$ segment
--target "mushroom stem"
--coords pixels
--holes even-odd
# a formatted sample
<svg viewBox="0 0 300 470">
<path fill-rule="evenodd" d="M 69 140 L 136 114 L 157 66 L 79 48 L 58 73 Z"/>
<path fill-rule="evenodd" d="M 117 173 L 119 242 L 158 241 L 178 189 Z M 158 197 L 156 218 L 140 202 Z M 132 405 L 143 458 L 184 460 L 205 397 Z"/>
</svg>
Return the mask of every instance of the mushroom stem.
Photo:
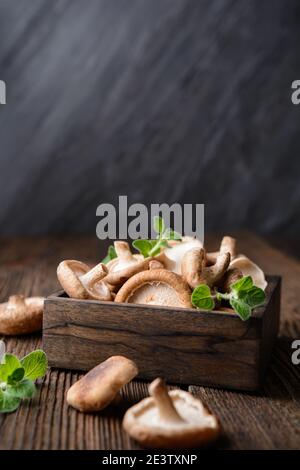
<svg viewBox="0 0 300 470">
<path fill-rule="evenodd" d="M 101 263 L 100 263 L 83 275 L 79 277 L 80 280 L 82 284 L 86 287 L 90 286 L 96 282 L 102 279 L 106 276 L 108 271 L 106 267 L 106 266 Z"/>
<path fill-rule="evenodd" d="M 182 423 L 184 421 L 178 413 L 174 405 L 172 400 L 169 395 L 166 385 L 163 379 L 157 377 L 149 386 L 149 393 L 154 399 L 158 408 L 161 419 L 170 422 L 178 422 Z"/>
<path fill-rule="evenodd" d="M 114 246 L 118 259 L 122 261 L 129 261 L 133 259 L 134 259 L 133 255 L 127 242 L 123 241 L 115 241 L 114 244 Z"/>
<path fill-rule="evenodd" d="M 236 255 L 236 239 L 232 237 L 228 236 L 224 236 L 221 242 L 220 249 L 220 254 L 229 253 L 230 253 L 231 261 Z"/>
</svg>

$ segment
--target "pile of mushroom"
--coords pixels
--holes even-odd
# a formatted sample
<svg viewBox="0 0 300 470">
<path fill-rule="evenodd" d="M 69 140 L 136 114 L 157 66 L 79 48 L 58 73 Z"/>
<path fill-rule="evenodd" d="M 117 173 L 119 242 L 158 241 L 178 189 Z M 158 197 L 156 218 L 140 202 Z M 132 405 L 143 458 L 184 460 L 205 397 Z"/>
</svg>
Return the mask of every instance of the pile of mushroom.
<svg viewBox="0 0 300 470">
<path fill-rule="evenodd" d="M 257 265 L 244 255 L 236 253 L 236 240 L 228 236 L 224 236 L 218 252 L 207 252 L 199 239 L 184 236 L 181 241 L 173 241 L 156 256 L 144 258 L 141 254 L 133 254 L 127 242 L 123 241 L 115 241 L 114 245 L 117 257 L 109 261 L 107 265 L 100 263 L 91 269 L 85 264 L 79 261 L 67 260 L 59 264 L 57 272 L 60 283 L 69 296 L 78 299 L 91 299 L 105 301 L 110 300 L 119 303 L 128 303 L 187 308 L 192 308 L 191 299 L 192 290 L 200 284 L 207 284 L 213 291 L 215 287 L 221 292 L 228 292 L 231 284 L 244 276 L 251 276 L 256 286 L 265 289 L 267 283 L 263 272 Z"/>
</svg>

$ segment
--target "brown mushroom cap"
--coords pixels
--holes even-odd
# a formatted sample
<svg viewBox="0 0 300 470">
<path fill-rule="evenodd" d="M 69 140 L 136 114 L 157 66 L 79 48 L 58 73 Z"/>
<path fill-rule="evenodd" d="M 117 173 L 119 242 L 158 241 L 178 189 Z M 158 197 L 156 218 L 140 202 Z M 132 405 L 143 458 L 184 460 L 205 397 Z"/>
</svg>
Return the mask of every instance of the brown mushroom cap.
<svg viewBox="0 0 300 470">
<path fill-rule="evenodd" d="M 107 270 L 106 266 L 100 263 L 91 269 L 86 264 L 76 260 L 65 260 L 60 263 L 57 269 L 57 276 L 61 285 L 70 298 L 82 299 L 111 300 L 111 295 L 109 287 L 103 280 L 107 275 Z"/>
<path fill-rule="evenodd" d="M 173 390 L 168 392 L 164 383 L 161 379 L 156 379 L 149 387 L 149 391 L 152 396 L 143 400 L 128 410 L 124 417 L 123 426 L 130 436 L 136 440 L 143 446 L 149 448 L 172 449 L 183 449 L 204 446 L 216 440 L 220 433 L 220 426 L 216 417 L 208 412 L 201 402 L 189 393 L 182 390 Z"/>
<path fill-rule="evenodd" d="M 78 381 L 70 387 L 67 393 L 67 400 L 68 404 L 82 412 L 93 412 L 102 410 L 110 404 L 116 397 L 121 388 L 135 377 L 138 373 L 138 368 L 134 362 L 122 356 L 113 356 L 108 359 L 94 368 Z"/>
<path fill-rule="evenodd" d="M 0 334 L 7 335 L 19 335 L 28 334 L 42 329 L 43 310 L 44 302 L 44 297 L 30 297 L 26 298 L 22 295 L 14 295 L 9 298 L 8 302 L 2 303 L 0 306 Z"/>
<path fill-rule="evenodd" d="M 224 275 L 230 263 L 230 253 L 225 253 L 219 254 L 214 265 L 208 267 L 204 266 L 205 262 L 205 254 L 203 248 L 194 248 L 186 252 L 182 260 L 181 267 L 182 275 L 192 289 L 201 284 L 206 284 L 211 287 L 217 283 Z"/>
<path fill-rule="evenodd" d="M 115 302 L 123 302 L 139 304 L 158 305 L 174 307 L 192 308 L 191 301 L 191 292 L 187 283 L 178 275 L 164 269 L 154 269 L 141 272 L 130 278 L 121 288 L 116 295 Z"/>
</svg>

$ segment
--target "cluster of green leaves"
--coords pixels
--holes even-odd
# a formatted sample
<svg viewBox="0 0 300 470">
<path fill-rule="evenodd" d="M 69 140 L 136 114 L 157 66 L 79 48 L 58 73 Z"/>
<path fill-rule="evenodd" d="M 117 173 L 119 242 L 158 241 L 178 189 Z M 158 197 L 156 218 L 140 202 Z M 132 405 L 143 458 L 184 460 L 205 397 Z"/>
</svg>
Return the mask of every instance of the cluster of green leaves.
<svg viewBox="0 0 300 470">
<path fill-rule="evenodd" d="M 6 413 L 15 411 L 19 406 L 23 398 L 32 398 L 36 391 L 35 380 L 45 375 L 48 366 L 46 354 L 41 350 L 36 350 L 26 356 L 20 360 L 13 354 L 5 353 L 2 358 L 0 366 L 0 412 Z"/>
<path fill-rule="evenodd" d="M 199 309 L 212 310 L 215 306 L 215 300 L 226 300 L 242 320 L 248 320 L 250 317 L 254 308 L 262 305 L 265 301 L 265 294 L 263 290 L 255 286 L 251 277 L 247 276 L 242 278 L 230 286 L 230 292 L 228 293 L 212 292 L 208 286 L 204 284 L 197 286 L 193 291 L 191 299 L 194 306 Z"/>
<path fill-rule="evenodd" d="M 181 235 L 177 232 L 169 228 L 166 228 L 164 221 L 161 217 L 155 216 L 153 219 L 153 226 L 154 230 L 157 234 L 156 239 L 152 240 L 138 239 L 133 241 L 133 246 L 145 257 L 151 257 L 155 256 L 160 253 L 162 248 L 168 247 L 168 241 L 173 240 L 181 241 Z"/>
<path fill-rule="evenodd" d="M 161 249 L 168 246 L 168 241 L 173 240 L 181 241 L 181 235 L 177 232 L 169 228 L 165 228 L 165 224 L 163 219 L 156 215 L 153 219 L 153 225 L 154 231 L 158 234 L 155 240 L 138 239 L 133 241 L 133 246 L 145 257 L 151 257 L 155 256 L 160 253 Z M 102 263 L 107 264 L 111 260 L 117 257 L 116 251 L 113 245 L 109 245 L 107 256 L 102 260 Z"/>
</svg>

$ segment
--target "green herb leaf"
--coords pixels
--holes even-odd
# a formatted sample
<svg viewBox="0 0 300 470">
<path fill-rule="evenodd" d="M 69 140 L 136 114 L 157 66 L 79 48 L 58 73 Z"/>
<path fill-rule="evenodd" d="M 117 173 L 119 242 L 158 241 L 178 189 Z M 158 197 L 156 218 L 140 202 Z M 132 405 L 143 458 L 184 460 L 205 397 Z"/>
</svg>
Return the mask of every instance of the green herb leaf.
<svg viewBox="0 0 300 470">
<path fill-rule="evenodd" d="M 162 237 L 160 237 L 164 240 L 176 240 L 181 241 L 182 239 L 182 235 L 177 232 L 169 228 L 168 228 L 162 233 Z"/>
<path fill-rule="evenodd" d="M 156 233 L 161 234 L 164 232 L 165 228 L 164 220 L 160 217 L 158 216 L 154 216 L 153 221 L 153 227 Z"/>
<path fill-rule="evenodd" d="M 249 319 L 251 315 L 251 307 L 246 303 L 242 300 L 234 299 L 236 298 L 231 298 L 229 302 L 232 307 L 239 316 L 244 321 Z"/>
<path fill-rule="evenodd" d="M 265 297 L 266 299 L 265 293 L 262 289 L 255 286 L 252 287 L 252 288 L 247 291 L 240 291 L 239 294 L 239 298 L 243 300 L 243 302 L 247 303 L 251 308 L 253 308 L 263 304 L 265 301 Z"/>
<path fill-rule="evenodd" d="M 113 245 L 110 245 L 108 249 L 107 255 L 106 256 L 101 262 L 104 264 L 106 264 L 113 259 L 117 258 L 117 254 L 115 249 Z"/>
<path fill-rule="evenodd" d="M 9 396 L 20 398 L 20 399 L 25 398 L 31 398 L 35 395 L 36 391 L 36 387 L 33 381 L 32 381 L 28 379 L 25 379 L 13 386 L 8 386 L 7 388 L 7 392 L 11 395 Z"/>
<path fill-rule="evenodd" d="M 215 304 L 213 298 L 212 298 L 210 289 L 207 285 L 203 284 L 197 286 L 194 290 L 191 297 L 192 304 L 198 309 L 211 310 L 215 307 Z"/>
<path fill-rule="evenodd" d="M 149 253 L 149 256 L 155 256 L 160 253 L 161 249 L 161 248 L 166 247 L 168 246 L 167 242 L 163 240 L 160 240 L 156 242 L 156 243 L 153 247 Z"/>
<path fill-rule="evenodd" d="M 238 292 L 241 290 L 246 291 L 252 288 L 253 284 L 253 280 L 252 280 L 251 276 L 246 276 L 244 277 L 243 277 L 230 286 L 231 288 L 231 290 Z"/>
<path fill-rule="evenodd" d="M 20 404 L 20 398 L 12 396 L 8 391 L 0 389 L 0 413 L 7 413 L 15 411 L 19 406 Z"/>
<path fill-rule="evenodd" d="M 151 250 L 156 243 L 156 241 L 140 239 L 136 239 L 138 240 L 134 240 L 132 244 L 133 244 L 134 248 L 136 248 L 145 258 L 148 257 Z"/>
<path fill-rule="evenodd" d="M 5 382 L 7 382 L 8 377 L 12 375 L 13 372 L 17 369 L 22 367 L 22 366 L 18 358 L 14 355 L 9 353 L 5 353 L 2 359 L 2 363 L 0 366 L 0 381 Z"/>
<path fill-rule="evenodd" d="M 13 385 L 21 381 L 23 378 L 25 374 L 25 371 L 23 367 L 22 367 L 15 369 L 11 375 L 7 378 L 7 382 L 8 384 Z"/>
<path fill-rule="evenodd" d="M 21 364 L 25 370 L 25 379 L 35 380 L 39 378 L 44 376 L 47 370 L 48 364 L 46 354 L 41 350 L 36 350 L 26 356 L 21 360 Z"/>
</svg>

